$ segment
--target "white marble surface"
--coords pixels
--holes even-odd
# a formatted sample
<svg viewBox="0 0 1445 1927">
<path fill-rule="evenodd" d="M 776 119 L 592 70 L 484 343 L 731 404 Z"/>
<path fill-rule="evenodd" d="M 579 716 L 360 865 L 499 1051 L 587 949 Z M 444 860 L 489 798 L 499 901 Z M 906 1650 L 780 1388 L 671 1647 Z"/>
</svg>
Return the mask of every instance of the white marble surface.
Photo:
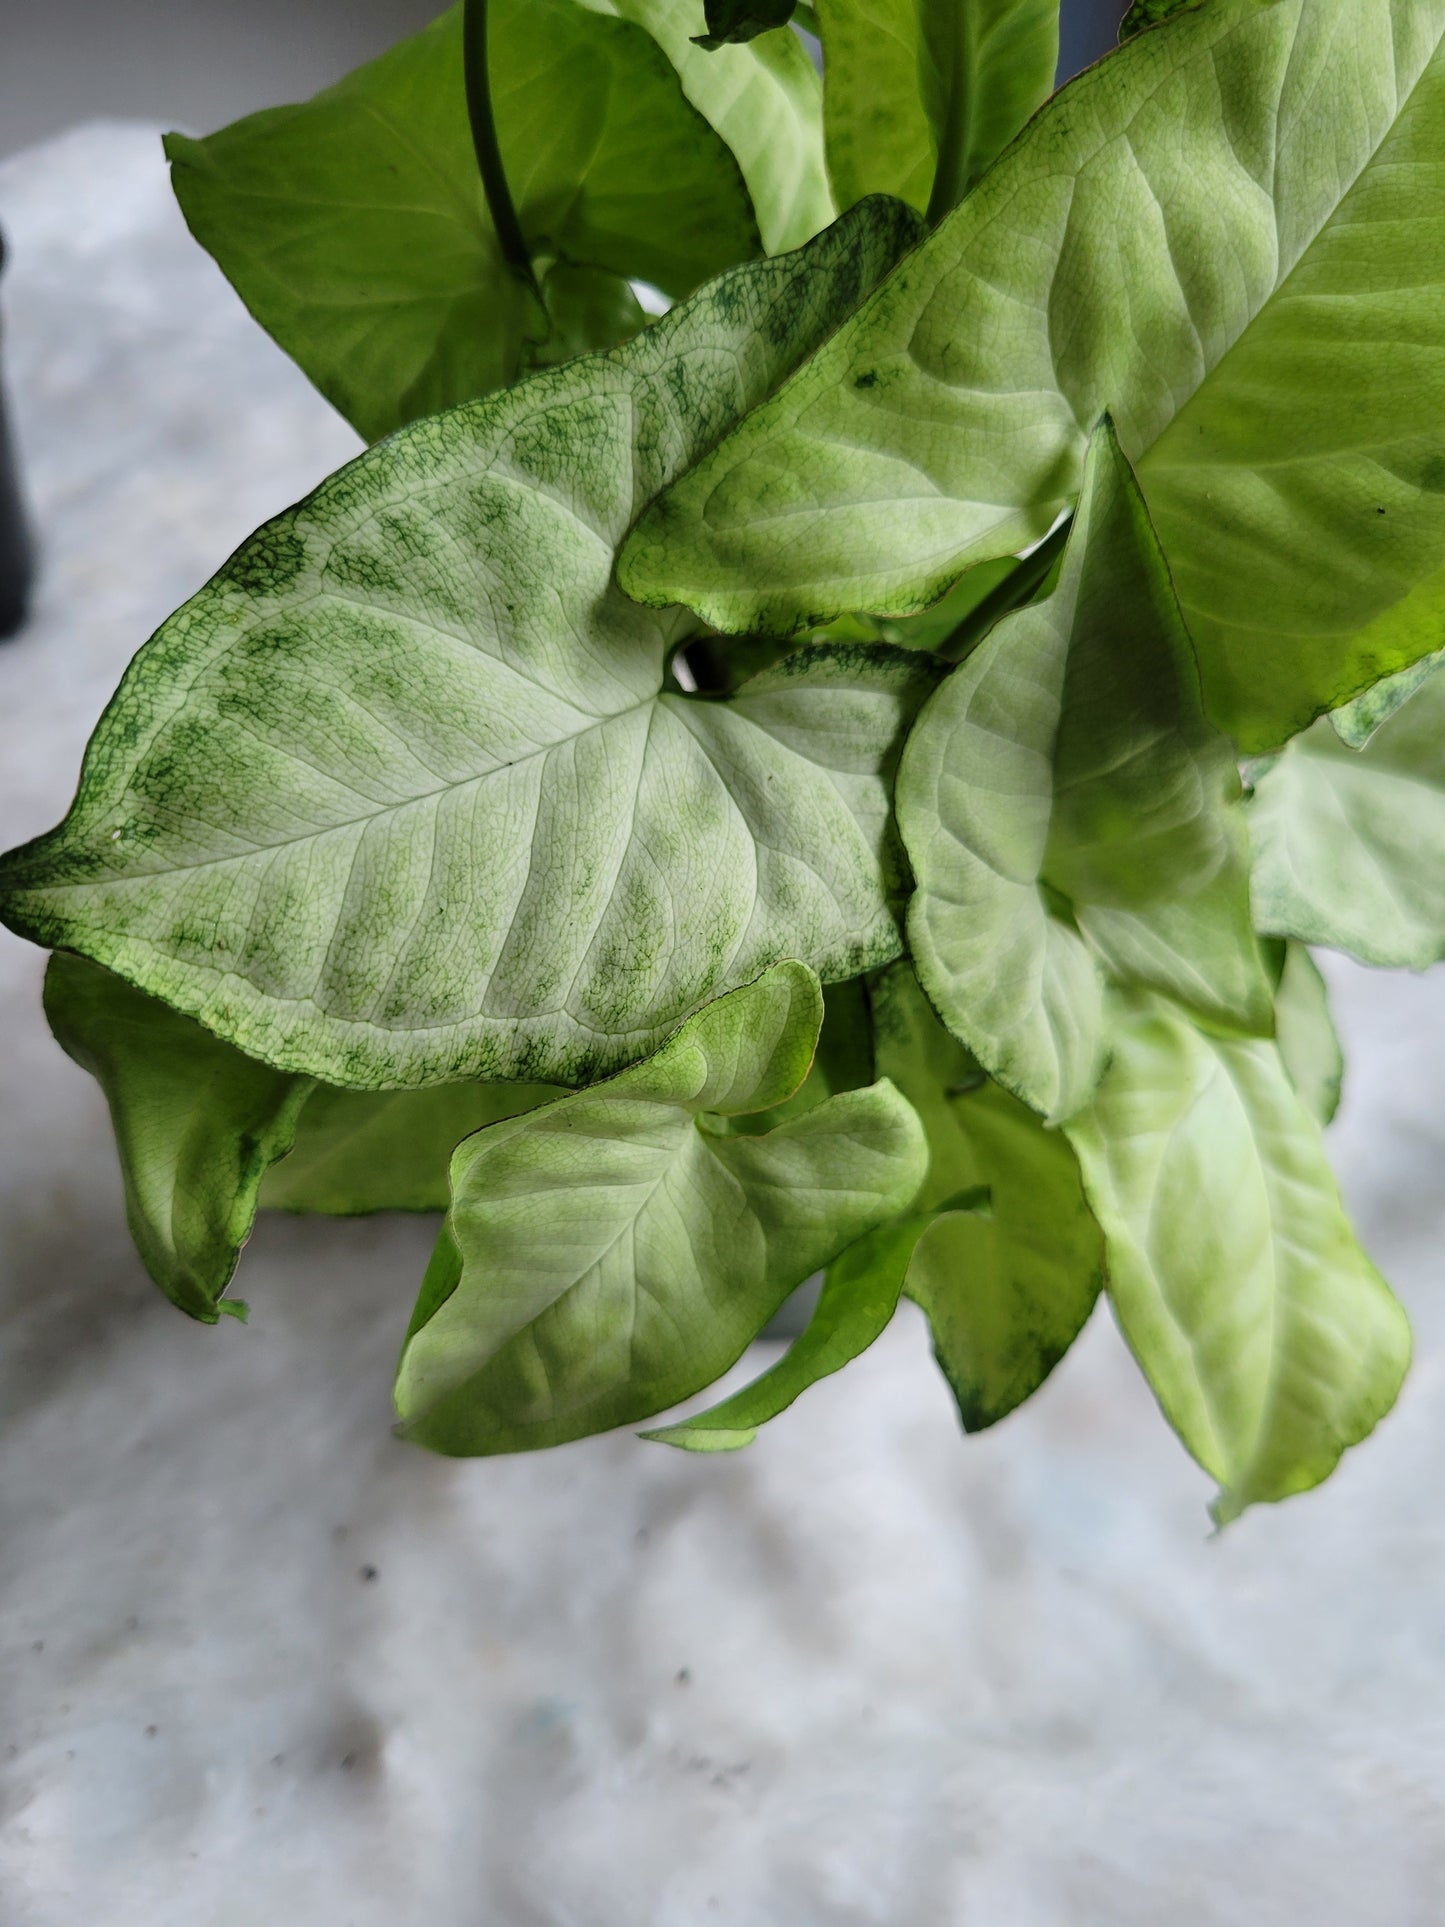
<svg viewBox="0 0 1445 1927">
<path fill-rule="evenodd" d="M 38 954 L 0 934 L 0 1379 L 4 1434 L 0 1473 L 0 1919 L 29 1927 L 861 1927 L 1435 1927 L 1445 1886 L 1445 1332 L 1438 1251 L 1445 1210 L 1445 1002 L 1440 983 L 1332 971 L 1353 1067 L 1334 1150 L 1364 1233 L 1417 1318 L 1419 1355 L 1400 1410 L 1322 1491 L 1207 1537 L 1206 1487 L 1160 1422 L 1105 1316 L 1034 1403 L 987 1437 L 960 1439 L 914 1316 L 733 1460 L 704 1462 L 621 1437 L 509 1462 L 445 1463 L 390 1436 L 388 1375 L 428 1242 L 420 1224 L 265 1222 L 243 1260 L 251 1326 L 196 1327 L 158 1299 L 128 1250 L 101 1100 L 44 1032 Z M 172 213 L 153 135 L 94 129 L 0 165 L 0 216 L 14 240 L 7 359 L 48 560 L 36 623 L 0 656 L 0 829 L 6 842 L 48 826 L 65 807 L 86 733 L 131 651 L 249 529 L 351 452 L 353 439 L 250 323 Z"/>
</svg>

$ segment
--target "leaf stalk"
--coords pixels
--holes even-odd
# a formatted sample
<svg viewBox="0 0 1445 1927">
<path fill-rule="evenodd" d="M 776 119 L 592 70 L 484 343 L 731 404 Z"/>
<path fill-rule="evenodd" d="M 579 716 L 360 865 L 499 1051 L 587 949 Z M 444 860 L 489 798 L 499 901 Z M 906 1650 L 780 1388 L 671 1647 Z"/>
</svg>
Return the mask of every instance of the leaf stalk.
<svg viewBox="0 0 1445 1927">
<path fill-rule="evenodd" d="M 1072 516 L 1047 536 L 1028 554 L 1020 559 L 1009 573 L 959 624 L 937 647 L 937 653 L 951 661 L 962 661 L 998 621 L 1030 600 L 1044 583 L 1064 547 L 1072 522 Z"/>
<path fill-rule="evenodd" d="M 971 9 L 955 6 L 950 33 L 951 68 L 947 109 L 926 217 L 929 227 L 936 226 L 963 198 L 970 184 L 968 168 L 976 78 L 976 57 Z"/>
<path fill-rule="evenodd" d="M 505 262 L 512 273 L 541 302 L 540 289 L 508 182 L 498 140 L 492 101 L 488 52 L 487 0 L 465 0 L 463 39 L 466 98 L 474 149 L 486 200 Z"/>
</svg>

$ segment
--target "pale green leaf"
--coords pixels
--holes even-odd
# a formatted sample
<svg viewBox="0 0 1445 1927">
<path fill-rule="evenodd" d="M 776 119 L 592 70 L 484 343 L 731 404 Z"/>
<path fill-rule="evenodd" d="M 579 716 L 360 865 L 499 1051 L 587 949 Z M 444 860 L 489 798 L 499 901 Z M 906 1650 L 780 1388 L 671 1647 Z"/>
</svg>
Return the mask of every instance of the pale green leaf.
<svg viewBox="0 0 1445 1927">
<path fill-rule="evenodd" d="M 1276 1040 L 1285 1068 L 1307 1109 L 1322 1128 L 1331 1122 L 1340 1103 L 1344 1069 L 1343 1054 L 1332 1022 L 1325 982 L 1306 945 L 1297 943 L 1279 943 L 1280 965 L 1275 997 Z"/>
<path fill-rule="evenodd" d="M 554 1087 L 521 1083 L 440 1085 L 422 1091 L 360 1092 L 316 1085 L 302 1112 L 293 1150 L 267 1172 L 260 1191 L 261 1208 L 345 1216 L 393 1210 L 416 1212 L 444 1210 L 449 1200 L 448 1162 L 461 1139 L 495 1121 L 522 1113 L 558 1095 Z"/>
<path fill-rule="evenodd" d="M 1279 1500 L 1328 1476 L 1344 1449 L 1363 1438 L 1392 1405 L 1408 1362 L 1411 1341 L 1405 1315 L 1355 1240 L 1341 1206 L 1318 1134 L 1272 1043 L 1207 1037 L 1165 1001 L 1138 994 L 1119 1003 L 1113 1059 L 1093 1106 L 1068 1125 L 1091 1203 L 1105 1233 L 1110 1293 L 1121 1325 L 1166 1415 L 1191 1453 L 1221 1487 L 1214 1514 L 1222 1524 L 1255 1502 Z"/>
<path fill-rule="evenodd" d="M 201 1322 L 215 1323 L 221 1311 L 245 1313 L 243 1304 L 224 1295 L 254 1218 L 258 1190 L 266 1169 L 289 1149 L 312 1085 L 246 1058 L 197 1025 L 80 957 L 58 954 L 50 959 L 45 982 L 45 1011 L 53 1033 L 67 1054 L 97 1079 L 108 1102 L 121 1165 L 128 1223 L 137 1249 L 152 1278 L 175 1304 Z"/>
<path fill-rule="evenodd" d="M 622 559 L 622 581 L 636 595 L 690 604 L 724 630 L 808 628 L 842 610 L 911 611 L 930 601 L 972 561 L 1015 551 L 1042 535 L 1078 492 L 1089 429 L 1107 408 L 1139 475 L 1199 656 L 1209 714 L 1249 749 L 1270 749 L 1323 710 L 1441 646 L 1445 621 L 1445 0 L 1213 0 L 1133 39 L 1054 96 L 962 204 L 807 365 L 645 516 Z"/>
<path fill-rule="evenodd" d="M 1233 753 L 1203 715 L 1192 653 L 1138 490 L 1106 424 L 1095 438 L 1057 588 L 1051 596 L 1002 620 L 931 698 L 910 738 L 897 779 L 898 816 L 918 883 L 907 924 L 918 972 L 934 1006 L 990 1073 L 1035 1109 L 1057 1121 L 1085 1102 L 1102 1069 L 1106 1048 L 1101 998 L 1107 977 L 1164 989 L 1218 1023 L 1265 1034 L 1272 1028 L 1271 996 L 1250 923 L 1248 849 Z"/>
<path fill-rule="evenodd" d="M 679 1422 L 641 1434 L 645 1438 L 697 1452 L 731 1451 L 752 1443 L 760 1427 L 786 1409 L 813 1384 L 843 1368 L 876 1341 L 893 1316 L 917 1239 L 932 1220 L 931 1216 L 909 1216 L 880 1226 L 841 1254 L 829 1265 L 817 1305 L 806 1328 L 775 1365 L 746 1387 L 716 1405 Z"/>
<path fill-rule="evenodd" d="M 1445 678 L 1433 676 L 1375 733 L 1362 751 L 1350 749 L 1324 720 L 1288 744 L 1256 780 L 1248 811 L 1254 854 L 1253 893 L 1255 919 L 1261 930 L 1349 952 L 1369 964 L 1422 969 L 1445 956 Z"/>
<path fill-rule="evenodd" d="M 478 1133 L 454 1154 L 448 1233 L 456 1250 L 439 1261 L 427 1298 L 455 1286 L 413 1330 L 398 1368 L 397 1407 L 408 1436 L 448 1454 L 477 1454 L 548 1446 L 648 1416 L 700 1391 L 731 1365 L 796 1284 L 872 1228 L 908 1206 L 927 1163 L 921 1127 L 907 1102 L 887 1082 L 835 1096 L 764 1136 L 725 1135 L 708 1116 L 765 1109 L 782 1101 L 807 1073 L 823 1013 L 819 985 L 804 966 L 787 962 L 704 1008 L 652 1057 L 599 1085 Z"/>
<path fill-rule="evenodd" d="M 308 103 L 264 110 L 199 141 L 172 134 L 166 141 L 177 194 L 191 230 L 216 259 L 251 311 L 366 440 L 515 378 L 529 338 L 547 350 L 547 322 L 503 260 L 480 183 L 467 114 L 460 5 Z M 644 29 L 573 0 L 490 0 L 488 41 L 498 141 L 530 252 L 646 280 L 678 298 L 707 276 L 759 252 L 759 236 L 738 164 L 725 141 L 687 99 L 670 62 Z"/>
<path fill-rule="evenodd" d="M 964 1427 L 972 1432 L 994 1423 L 1031 1395 L 1069 1348 L 1094 1307 L 1103 1278 L 1101 1236 L 1083 1195 L 1077 1163 L 1069 1142 L 987 1077 L 937 1021 L 906 964 L 880 977 L 872 991 L 879 1067 L 910 1100 L 925 1126 L 930 1150 L 929 1176 L 918 1202 L 936 1214 L 922 1226 L 907 1274 L 906 1291 L 928 1315 L 939 1365 L 953 1390 Z"/>
<path fill-rule="evenodd" d="M 818 0 L 817 19 L 824 52 L 825 128 L 829 171 L 840 205 L 846 206 L 872 192 L 887 192 L 923 210 L 946 211 L 975 182 L 1052 91 L 1058 58 L 1059 0 Z"/>
<path fill-rule="evenodd" d="M 861 977 L 826 988 L 823 1021 L 814 1057 L 804 1080 L 790 1096 L 769 1108 L 718 1121 L 721 1129 L 757 1135 L 806 1112 L 831 1095 L 872 1084 L 877 1077 L 868 996 Z"/>
<path fill-rule="evenodd" d="M 578 1085 L 638 1058 L 702 1002 L 788 955 L 840 980 L 899 954 L 896 902 L 907 879 L 891 818 L 892 773 L 902 735 L 938 670 L 920 651 L 824 648 L 793 655 L 724 703 L 665 692 L 665 668 L 683 619 L 637 608 L 611 584 L 615 547 L 641 505 L 849 309 L 915 229 L 899 204 L 872 201 L 799 254 L 736 270 L 611 355 L 579 360 L 389 437 L 251 540 L 139 655 L 90 744 L 77 801 L 64 825 L 0 864 L 0 908 L 26 935 L 88 953 L 261 1058 L 344 1086 L 376 1088 L 502 1077 Z"/>
<path fill-rule="evenodd" d="M 766 252 L 777 253 L 803 245 L 831 221 L 836 213 L 825 170 L 821 81 L 802 46 L 791 32 L 769 33 L 748 43 L 705 50 L 693 42 L 704 21 L 702 0 L 586 0 L 588 4 L 639 24 L 653 36 L 674 66 L 685 96 L 724 140 L 742 169 Z"/>
</svg>

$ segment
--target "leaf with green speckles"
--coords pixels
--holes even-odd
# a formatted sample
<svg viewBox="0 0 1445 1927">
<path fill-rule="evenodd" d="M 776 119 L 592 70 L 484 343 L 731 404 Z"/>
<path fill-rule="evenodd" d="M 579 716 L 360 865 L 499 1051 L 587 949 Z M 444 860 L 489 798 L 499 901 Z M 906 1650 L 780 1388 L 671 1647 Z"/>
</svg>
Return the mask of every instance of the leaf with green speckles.
<svg viewBox="0 0 1445 1927">
<path fill-rule="evenodd" d="M 684 619 L 634 606 L 611 583 L 615 548 L 640 506 L 846 313 L 917 230 L 899 204 L 872 201 L 796 255 L 735 270 L 613 354 L 579 360 L 389 437 L 257 535 L 141 652 L 90 743 L 78 799 L 61 827 L 0 863 L 2 914 L 37 940 L 87 953 L 261 1059 L 347 1087 L 382 1088 L 504 1077 L 577 1086 L 636 1059 L 703 1002 L 789 954 L 840 980 L 899 954 L 898 904 L 908 879 L 891 820 L 892 770 L 908 723 L 939 671 L 920 651 L 828 646 L 793 655 L 722 703 L 664 691 L 665 666 Z"/>
<path fill-rule="evenodd" d="M 1319 1134 L 1272 1043 L 1206 1036 L 1163 998 L 1115 993 L 1114 1057 L 1091 1107 L 1065 1127 L 1081 1162 L 1087 1195 L 1104 1231 L 1110 1292 L 1123 1332 L 1183 1444 L 1222 1488 L 1214 1512 L 1221 1524 L 1255 1504 L 1305 1490 L 1329 1475 L 1344 1449 L 1364 1438 L 1394 1402 L 1410 1355 L 1406 1316 L 1352 1235 L 1324 1156 Z"/>
<path fill-rule="evenodd" d="M 939 1024 L 907 964 L 884 972 L 872 991 L 879 1068 L 913 1104 L 927 1131 L 931 1168 L 917 1205 L 931 1207 L 911 1255 L 904 1289 L 928 1315 L 937 1362 L 954 1393 L 963 1426 L 973 1432 L 999 1421 L 1034 1392 L 1069 1349 L 1093 1309 L 1103 1282 L 1102 1236 L 1083 1194 L 1078 1164 L 1068 1140 L 985 1076 L 964 1048 Z"/>
<path fill-rule="evenodd" d="M 165 142 L 178 198 L 193 234 L 216 258 L 254 315 L 366 439 L 514 380 L 534 343 L 553 361 L 574 337 L 575 317 L 563 303 L 551 342 L 546 318 L 504 261 L 480 183 L 467 114 L 460 5 L 306 104 L 265 109 L 200 141 L 172 133 Z M 649 281 L 674 298 L 761 248 L 758 228 L 738 161 L 695 86 L 686 91 L 667 55 L 641 26 L 575 0 L 491 0 L 488 40 L 497 135 L 523 232 L 532 257 Z M 778 88 L 760 67 L 755 99 L 719 78 L 714 95 L 745 137 L 749 115 L 777 106 Z M 609 346 L 641 319 L 619 294 L 604 310 L 594 300 L 591 320 L 610 323 Z"/>
<path fill-rule="evenodd" d="M 1001 621 L 928 702 L 910 738 L 898 775 L 897 812 L 918 883 L 908 914 L 909 940 L 920 978 L 935 1008 L 994 1078 L 1043 1115 L 1058 1121 L 1085 1103 L 1106 1061 L 1103 990 L 1109 978 L 1159 987 L 1224 1026 L 1265 1035 L 1272 1029 L 1272 1000 L 1250 921 L 1249 862 L 1239 779 L 1229 743 L 1204 718 L 1190 643 L 1133 477 L 1106 422 L 1094 438 L 1056 592 Z"/>
<path fill-rule="evenodd" d="M 201 1322 L 215 1323 L 223 1310 L 244 1314 L 244 1305 L 224 1297 L 242 1245 L 249 1234 L 264 1173 L 291 1145 L 312 1083 L 248 1059 L 195 1024 L 81 957 L 59 954 L 51 958 L 45 981 L 45 1011 L 53 1033 L 67 1054 L 97 1079 L 108 1102 L 120 1158 L 129 1228 L 148 1273 L 175 1304 Z"/>
<path fill-rule="evenodd" d="M 1247 810 L 1254 853 L 1253 892 L 1255 921 L 1263 931 L 1349 952 L 1367 963 L 1420 970 L 1445 957 L 1445 678 L 1435 674 L 1371 735 L 1364 750 L 1350 749 L 1324 719 L 1296 738 L 1257 777 Z"/>
<path fill-rule="evenodd" d="M 956 204 L 1053 90 L 1059 43 L 1059 0 L 817 0 L 817 21 L 824 53 L 825 138 L 829 171 L 840 206 L 847 206 L 873 191 L 894 194 L 922 211 L 941 212 Z"/>
<path fill-rule="evenodd" d="M 801 631 L 851 609 L 902 615 L 929 602 L 972 561 L 1014 552 L 1043 535 L 1077 494 L 1092 424 L 1108 409 L 1137 472 L 1194 637 L 1210 716 L 1248 751 L 1270 750 L 1324 710 L 1443 645 L 1445 603 L 1445 0 L 1214 0 L 1135 37 L 1059 91 L 961 204 L 806 365 L 647 512 L 622 555 L 621 580 L 635 595 L 691 606 L 723 630 Z"/>
<path fill-rule="evenodd" d="M 810 1322 L 777 1363 L 750 1384 L 713 1407 L 674 1424 L 642 1433 L 643 1438 L 702 1453 L 737 1450 L 753 1442 L 760 1427 L 791 1406 L 806 1389 L 850 1363 L 879 1337 L 895 1311 L 914 1246 L 932 1218 L 915 1214 L 878 1227 L 838 1256 L 829 1267 Z"/>
<path fill-rule="evenodd" d="M 442 1247 L 397 1370 L 397 1406 L 407 1437 L 451 1455 L 487 1454 L 556 1444 L 650 1416 L 703 1389 L 730 1366 L 798 1282 L 906 1206 L 924 1176 L 927 1150 L 912 1107 L 886 1082 L 836 1095 L 760 1137 L 720 1131 L 714 1119 L 771 1108 L 785 1100 L 807 1073 L 819 1032 L 823 1001 L 816 977 L 799 963 L 782 963 L 699 1011 L 654 1055 L 604 1083 L 480 1132 L 459 1146 L 451 1166 L 452 1196 Z"/>
<path fill-rule="evenodd" d="M 1330 712 L 1329 721 L 1342 742 L 1352 749 L 1364 749 L 1378 729 L 1445 664 L 1445 649 L 1434 653 L 1372 685 L 1352 701 Z"/>
</svg>

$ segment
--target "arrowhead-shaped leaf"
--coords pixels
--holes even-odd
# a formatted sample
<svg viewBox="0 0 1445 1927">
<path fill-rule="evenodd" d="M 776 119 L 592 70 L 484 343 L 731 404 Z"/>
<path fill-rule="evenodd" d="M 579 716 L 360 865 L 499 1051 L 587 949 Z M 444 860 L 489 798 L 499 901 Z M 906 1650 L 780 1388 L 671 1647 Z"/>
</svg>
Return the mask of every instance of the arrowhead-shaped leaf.
<svg viewBox="0 0 1445 1927">
<path fill-rule="evenodd" d="M 966 1051 L 939 1025 L 907 965 L 898 965 L 876 981 L 873 998 L 879 1067 L 913 1103 L 927 1131 L 931 1168 L 918 1206 L 932 1205 L 934 1218 L 923 1222 L 907 1273 L 906 1290 L 929 1317 L 937 1360 L 953 1390 L 965 1429 L 978 1431 L 1002 1418 L 1036 1390 L 1072 1343 L 1094 1307 L 1103 1280 L 1100 1232 L 1084 1199 L 1077 1163 L 1067 1140 L 984 1075 Z"/>
<path fill-rule="evenodd" d="M 259 320 L 366 439 L 513 380 L 530 342 L 547 347 L 548 323 L 503 259 L 483 194 L 467 114 L 460 5 L 308 103 L 264 110 L 201 140 L 168 136 L 175 188 L 188 222 Z M 675 298 L 761 248 L 740 166 L 726 142 L 685 94 L 671 63 L 643 28 L 575 0 L 491 0 L 488 41 L 498 140 L 530 252 L 652 282 Z"/>
<path fill-rule="evenodd" d="M 787 659 L 724 703 L 664 693 L 665 661 L 684 624 L 630 604 L 610 582 L 616 545 L 640 506 L 844 314 L 915 229 L 906 209 L 874 200 L 797 255 L 736 270 L 612 355 L 583 359 L 398 433 L 257 534 L 140 654 L 91 742 L 76 803 L 64 825 L 0 864 L 0 908 L 26 935 L 89 954 L 262 1059 L 345 1086 L 379 1088 L 497 1077 L 576 1085 L 636 1059 L 702 1002 L 790 954 L 839 980 L 893 957 L 901 946 L 894 905 L 906 882 L 889 812 L 897 747 L 938 666 L 914 651 L 825 647 Z"/>
<path fill-rule="evenodd" d="M 1136 37 L 1059 92 L 958 209 L 809 364 L 645 516 L 623 559 L 622 581 L 634 594 L 690 604 L 723 629 L 805 627 L 850 608 L 905 612 L 933 601 L 970 561 L 1014 551 L 1043 534 L 1078 491 L 1089 428 L 1108 409 L 1138 473 L 1198 650 L 1209 713 L 1247 748 L 1264 749 L 1445 640 L 1445 199 L 1433 188 L 1445 165 L 1445 0 L 1215 0 Z"/>
<path fill-rule="evenodd" d="M 1266 1034 L 1272 1027 L 1270 990 L 1250 925 L 1248 850 L 1233 752 L 1203 715 L 1192 652 L 1137 488 L 1106 424 L 1096 435 L 1055 593 L 1003 620 L 930 699 L 910 737 L 897 780 L 898 815 L 918 883 L 907 923 L 918 972 L 935 1008 L 993 1076 L 1048 1118 L 1066 1117 L 1089 1097 L 1105 1060 L 1102 996 L 1106 978 L 1157 986 L 1225 1025 Z"/>
<path fill-rule="evenodd" d="M 1392 1405 L 1409 1359 L 1410 1341 L 1406 1316 L 1353 1238 L 1317 1133 L 1272 1043 L 1207 1037 L 1163 999 L 1139 993 L 1120 1000 L 1112 1030 L 1115 1054 L 1093 1105 L 1066 1127 L 1081 1161 L 1088 1196 L 1105 1234 L 1110 1291 L 1121 1326 L 1170 1422 L 1192 1454 L 1221 1486 L 1214 1513 L 1222 1524 L 1253 1503 L 1282 1499 L 1326 1478 L 1345 1448 L 1363 1438 Z"/>
<path fill-rule="evenodd" d="M 1256 782 L 1248 810 L 1254 853 L 1254 918 L 1263 931 L 1344 950 L 1371 964 L 1421 969 L 1445 956 L 1445 676 L 1431 676 L 1358 752 L 1346 746 L 1325 720 L 1290 742 Z"/>
<path fill-rule="evenodd" d="M 129 1228 L 148 1273 L 175 1304 L 201 1322 L 215 1323 L 222 1310 L 245 1312 L 241 1303 L 223 1296 L 255 1216 L 258 1191 L 267 1168 L 290 1149 L 312 1083 L 244 1057 L 194 1023 L 82 958 L 57 953 L 49 962 L 45 985 L 45 1012 L 58 1043 L 102 1086 L 110 1111 L 121 1164 Z"/>
<path fill-rule="evenodd" d="M 1058 58 L 1058 0 L 820 0 L 816 15 L 825 57 L 825 129 L 829 172 L 840 204 L 847 207 L 871 192 L 887 192 L 925 211 L 942 172 L 951 204 L 982 174 L 1052 90 Z"/>
<path fill-rule="evenodd" d="M 700 1011 L 655 1055 L 609 1081 L 479 1133 L 459 1146 L 452 1163 L 452 1201 L 442 1248 L 400 1362 L 396 1402 L 408 1436 L 445 1453 L 478 1454 L 548 1446 L 648 1416 L 704 1388 L 729 1367 L 795 1285 L 841 1250 L 907 1205 L 925 1174 L 926 1152 L 918 1118 L 889 1083 L 837 1095 L 762 1137 L 722 1133 L 709 1117 L 769 1108 L 785 1099 L 807 1073 L 823 1013 L 818 981 L 803 966 L 786 962 Z"/>
</svg>

